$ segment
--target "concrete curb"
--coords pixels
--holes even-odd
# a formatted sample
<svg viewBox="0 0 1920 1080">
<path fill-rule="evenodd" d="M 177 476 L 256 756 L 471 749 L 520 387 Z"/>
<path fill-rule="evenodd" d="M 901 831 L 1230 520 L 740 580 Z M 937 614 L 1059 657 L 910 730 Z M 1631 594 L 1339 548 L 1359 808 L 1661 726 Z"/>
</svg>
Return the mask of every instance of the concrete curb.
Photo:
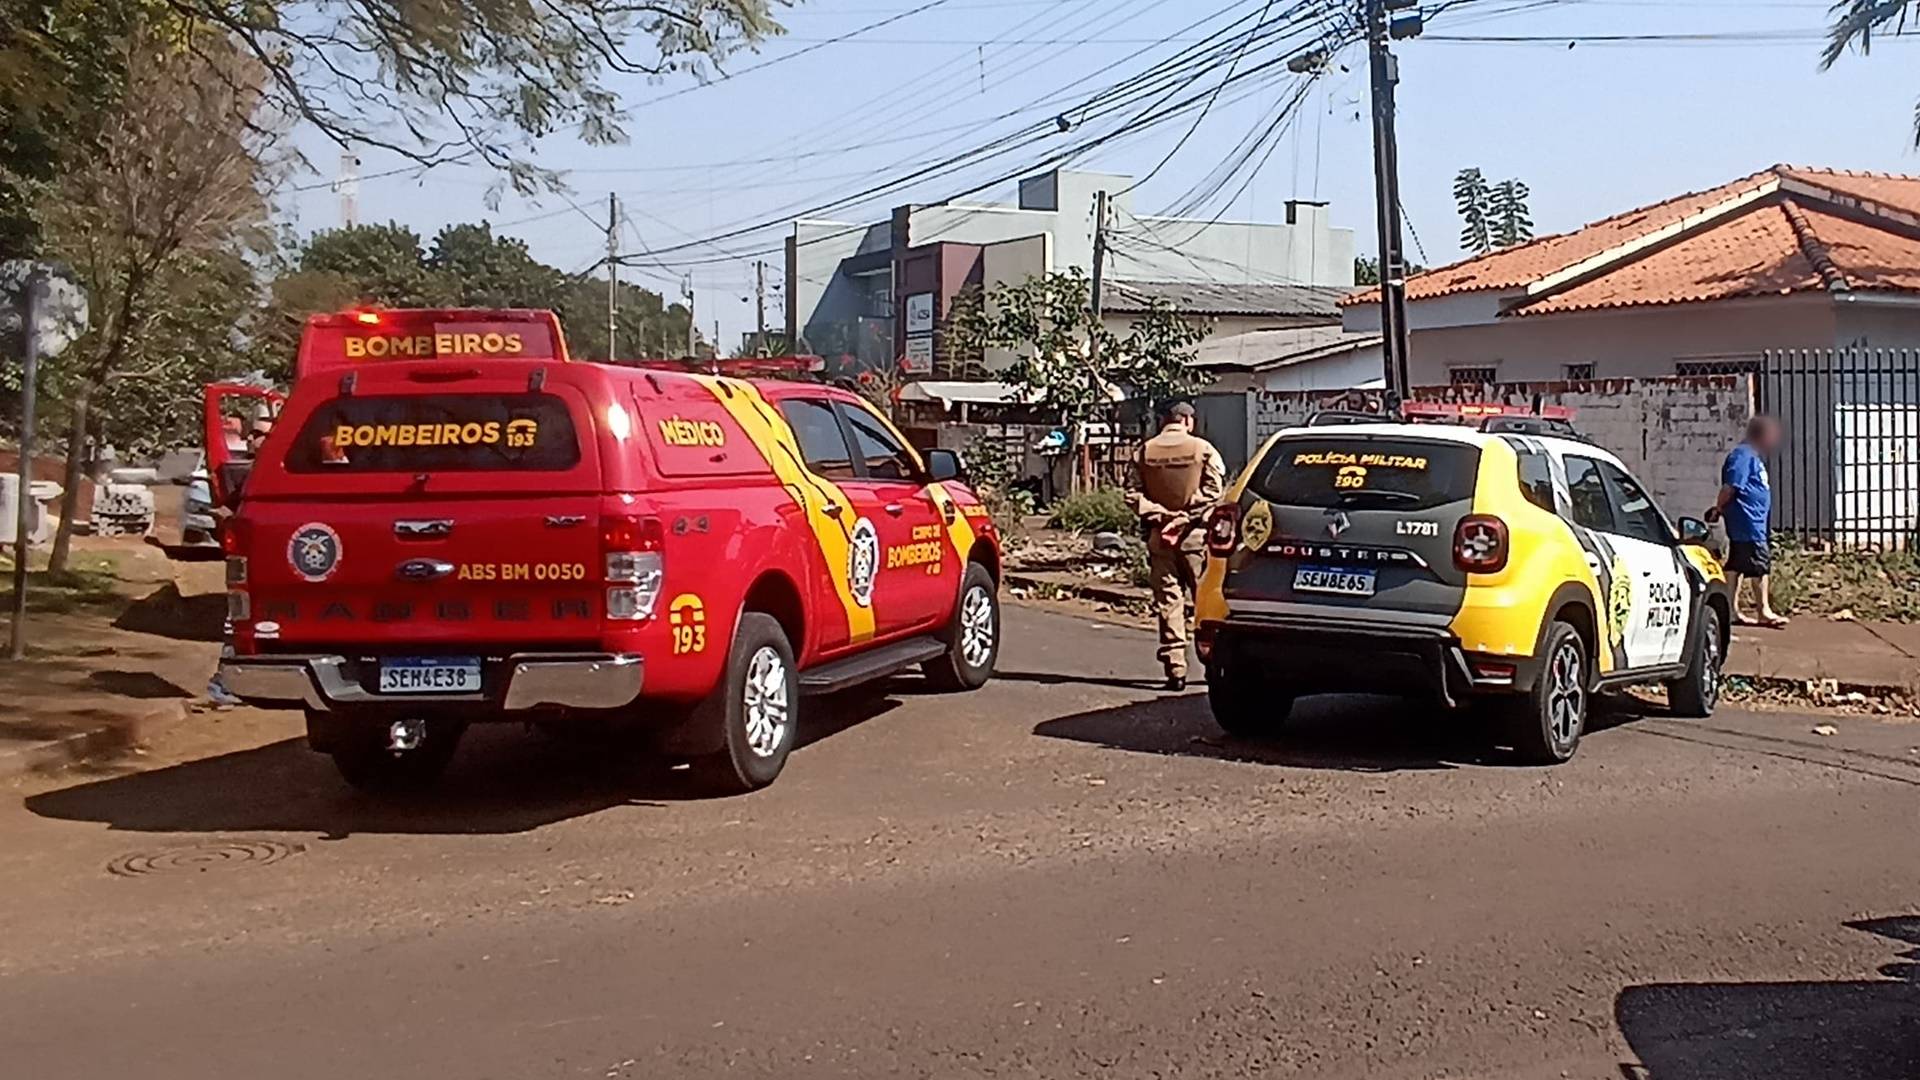
<svg viewBox="0 0 1920 1080">
<path fill-rule="evenodd" d="M 1057 590 L 1063 594 L 1086 600 L 1124 606 L 1151 603 L 1150 596 L 1142 591 L 1123 587 L 1088 583 L 1069 583 L 1036 576 L 1019 571 L 1007 571 L 1002 579 L 1008 587 L 1035 590 Z"/>
<path fill-rule="evenodd" d="M 0 781 L 37 773 L 47 773 L 138 745 L 161 731 L 184 721 L 191 711 L 189 700 L 166 702 L 141 713 L 48 740 L 0 751 Z"/>
<path fill-rule="evenodd" d="M 1748 674 L 1730 668 L 1723 670 L 1724 677 L 1738 679 L 1758 689 L 1787 691 L 1805 695 L 1809 684 L 1833 683 L 1835 694 L 1859 693 L 1870 698 L 1903 697 L 1915 695 L 1915 688 L 1910 684 L 1892 684 L 1831 678 L 1796 678 L 1772 675 Z"/>
</svg>

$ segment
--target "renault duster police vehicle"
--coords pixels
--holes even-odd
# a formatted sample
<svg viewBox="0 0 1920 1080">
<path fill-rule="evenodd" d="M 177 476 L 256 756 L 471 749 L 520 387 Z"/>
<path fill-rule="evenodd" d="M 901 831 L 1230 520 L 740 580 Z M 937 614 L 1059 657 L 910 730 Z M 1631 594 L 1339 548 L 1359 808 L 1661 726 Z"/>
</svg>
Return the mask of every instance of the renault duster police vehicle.
<svg viewBox="0 0 1920 1080">
<path fill-rule="evenodd" d="M 1530 761 L 1558 763 L 1575 754 L 1595 690 L 1630 684 L 1665 685 L 1676 713 L 1705 717 L 1717 704 L 1731 610 L 1724 574 L 1705 546 L 1707 526 L 1689 518 L 1674 526 L 1618 458 L 1586 442 L 1557 435 L 1502 433 L 1502 427 L 1547 431 L 1548 425 L 1488 423 L 1492 430 L 1430 424 L 1366 423 L 1284 430 L 1268 442 L 1208 521 L 1209 566 L 1197 598 L 1198 646 L 1206 663 L 1212 712 L 1234 734 L 1263 735 L 1279 730 L 1296 697 L 1319 692 L 1405 693 L 1456 706 L 1477 703 L 1505 715 L 1513 748 Z"/>
<path fill-rule="evenodd" d="M 744 791 L 773 781 L 793 747 L 804 694 L 833 691 L 917 665 L 942 688 L 977 689 L 992 675 L 999 646 L 999 549 L 991 518 L 961 480 L 958 457 L 935 451 L 924 460 L 859 396 L 827 386 L 568 362 L 558 324 L 545 312 L 386 312 L 317 317 L 307 332 L 300 375 L 250 473 L 225 537 L 234 656 L 221 664 L 226 686 L 248 702 L 305 709 L 310 740 L 357 786 L 386 789 L 428 781 L 442 770 L 470 722 L 630 717 L 659 728 L 666 746 L 725 788 Z"/>
</svg>

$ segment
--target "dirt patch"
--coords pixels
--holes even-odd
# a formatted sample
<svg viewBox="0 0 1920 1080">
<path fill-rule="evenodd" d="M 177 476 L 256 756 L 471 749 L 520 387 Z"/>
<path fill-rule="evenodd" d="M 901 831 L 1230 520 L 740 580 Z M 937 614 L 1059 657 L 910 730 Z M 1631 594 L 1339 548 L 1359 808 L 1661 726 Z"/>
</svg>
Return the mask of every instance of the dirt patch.
<svg viewBox="0 0 1920 1080">
<path fill-rule="evenodd" d="M 1777 603 L 1793 614 L 1831 617 L 1837 615 L 1871 621 L 1920 622 L 1920 552 L 1881 553 L 1830 551 L 1783 545 L 1776 557 L 1770 582 Z"/>
<path fill-rule="evenodd" d="M 225 604 L 218 566 L 185 568 L 181 577 L 159 551 L 132 539 L 76 539 L 73 570 L 57 575 L 38 568 L 29 574 L 26 661 L 0 664 L 0 773 L 59 768 L 78 762 L 113 761 L 133 753 L 157 725 L 179 720 L 198 697 L 215 663 Z"/>
</svg>

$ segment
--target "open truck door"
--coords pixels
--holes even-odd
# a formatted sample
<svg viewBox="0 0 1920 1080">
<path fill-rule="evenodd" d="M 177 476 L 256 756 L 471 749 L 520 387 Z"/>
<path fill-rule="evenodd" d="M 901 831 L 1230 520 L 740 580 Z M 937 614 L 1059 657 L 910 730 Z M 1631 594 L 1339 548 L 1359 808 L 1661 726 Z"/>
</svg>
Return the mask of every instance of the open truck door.
<svg viewBox="0 0 1920 1080">
<path fill-rule="evenodd" d="M 250 385 L 219 383 L 206 386 L 203 392 L 204 449 L 207 475 L 214 506 L 231 506 L 253 464 L 253 454 L 245 448 L 244 436 L 248 424 L 260 419 L 276 420 L 286 396 L 270 388 Z M 228 423 L 230 418 L 238 422 L 237 429 Z"/>
</svg>

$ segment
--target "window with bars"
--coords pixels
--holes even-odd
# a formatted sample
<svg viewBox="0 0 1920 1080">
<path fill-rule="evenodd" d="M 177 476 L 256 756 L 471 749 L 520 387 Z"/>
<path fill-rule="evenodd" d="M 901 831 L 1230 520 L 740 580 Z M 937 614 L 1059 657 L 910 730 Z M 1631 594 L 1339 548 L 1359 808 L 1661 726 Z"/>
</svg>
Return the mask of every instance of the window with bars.
<svg viewBox="0 0 1920 1080">
<path fill-rule="evenodd" d="M 1573 363 L 1564 365 L 1564 379 L 1571 382 L 1590 381 L 1595 378 L 1595 364 L 1590 363 Z"/>
<path fill-rule="evenodd" d="M 1497 368 L 1490 366 L 1472 366 L 1449 368 L 1449 384 L 1456 386 L 1474 386 L 1491 384 L 1497 381 Z"/>
</svg>

